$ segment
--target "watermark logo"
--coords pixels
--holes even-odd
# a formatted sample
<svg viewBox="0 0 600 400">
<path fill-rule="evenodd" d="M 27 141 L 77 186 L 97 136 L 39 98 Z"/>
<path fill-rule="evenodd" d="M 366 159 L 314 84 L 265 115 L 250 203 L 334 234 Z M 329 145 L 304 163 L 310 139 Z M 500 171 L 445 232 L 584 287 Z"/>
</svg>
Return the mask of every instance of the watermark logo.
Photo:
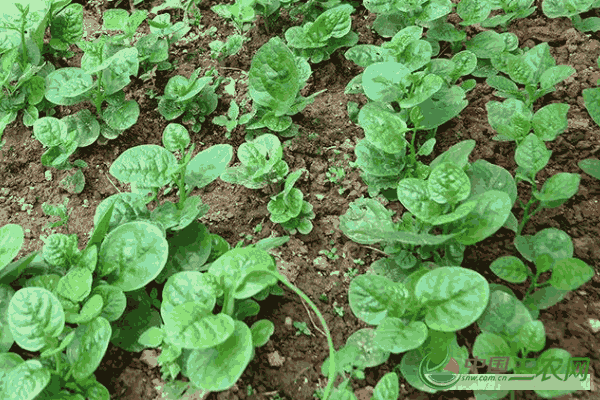
<svg viewBox="0 0 600 400">
<path fill-rule="evenodd" d="M 488 360 L 475 357 L 467 359 L 464 366 L 469 369 L 469 374 L 461 374 L 458 362 L 447 353 L 442 355 L 438 353 L 425 356 L 419 366 L 418 374 L 422 382 L 427 386 L 436 390 L 557 390 L 562 391 L 591 390 L 591 377 L 588 371 L 590 359 L 582 357 L 572 357 L 568 360 L 565 369 L 565 360 L 554 358 L 539 359 L 531 358 L 513 360 L 509 357 L 492 357 Z M 489 368 L 486 374 L 480 374 L 478 370 L 485 367 Z M 510 367 L 514 374 L 506 374 Z"/>
</svg>

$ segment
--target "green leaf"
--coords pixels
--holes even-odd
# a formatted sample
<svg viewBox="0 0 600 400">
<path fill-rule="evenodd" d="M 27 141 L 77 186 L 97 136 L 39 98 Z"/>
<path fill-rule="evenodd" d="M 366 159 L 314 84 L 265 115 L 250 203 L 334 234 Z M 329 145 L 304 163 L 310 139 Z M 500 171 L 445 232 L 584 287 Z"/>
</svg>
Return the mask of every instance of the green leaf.
<svg viewBox="0 0 600 400">
<path fill-rule="evenodd" d="M 118 51 L 117 53 L 110 57 L 110 64 L 102 73 L 102 81 L 106 95 L 111 95 L 121 90 L 131 82 L 130 75 L 138 76 L 139 65 L 138 52 L 137 47 L 130 47 Z"/>
<path fill-rule="evenodd" d="M 107 276 L 108 283 L 119 288 L 124 291 L 131 291 L 141 288 L 154 279 L 160 272 L 166 263 L 168 255 L 168 244 L 161 230 L 151 223 L 140 221 L 134 221 L 119 226 L 108 234 L 100 247 L 98 271 L 100 276 Z"/>
<path fill-rule="evenodd" d="M 370 100 L 378 102 L 387 103 L 398 100 L 404 95 L 406 83 L 406 78 L 410 75 L 410 70 L 400 63 L 391 61 L 371 64 L 365 70 L 362 75 L 362 84 L 365 93 Z"/>
<path fill-rule="evenodd" d="M 581 178 L 579 174 L 567 173 L 557 173 L 548 179 L 544 184 L 541 191 L 533 193 L 536 198 L 544 203 L 560 201 L 563 202 L 575 195 L 579 189 L 579 183 Z M 550 208 L 556 207 L 556 205 L 547 204 L 546 206 Z"/>
<path fill-rule="evenodd" d="M 390 317 L 386 317 L 377 327 L 375 331 L 375 343 L 382 349 L 396 354 L 401 353 L 418 348 L 424 343 L 428 336 L 428 328 L 422 321 L 415 321 L 408 323 L 399 318 Z"/>
<path fill-rule="evenodd" d="M 487 305 L 484 311 L 477 321 L 477 324 L 482 331 L 499 334 L 503 334 L 505 327 L 509 322 L 514 320 L 517 313 L 518 301 L 514 295 L 498 290 L 492 291 Z"/>
<path fill-rule="evenodd" d="M 235 299 L 242 299 L 254 296 L 266 287 L 276 283 L 276 278 L 268 271 L 275 272 L 277 271 L 273 258 L 266 251 L 256 248 L 237 248 L 229 251 L 212 263 L 209 268 L 209 273 L 213 275 L 218 279 L 224 279 L 223 283 L 226 288 L 235 290 Z M 253 275 L 256 271 L 259 274 Z"/>
<path fill-rule="evenodd" d="M 512 140 L 519 141 L 523 138 L 528 135 L 531 129 L 531 122 L 533 115 L 523 101 L 512 98 L 510 98 L 502 103 L 491 101 L 485 104 L 488 114 L 488 121 L 494 130 L 501 134 L 497 137 L 501 140 Z"/>
<path fill-rule="evenodd" d="M 109 104 L 107 108 L 103 111 L 102 116 L 108 126 L 113 129 L 123 131 L 128 129 L 136 123 L 140 114 L 140 108 L 138 103 L 134 100 L 128 100 L 118 105 Z"/>
<path fill-rule="evenodd" d="M 122 182 L 131 183 L 135 183 L 143 187 L 160 187 L 164 186 L 172 181 L 172 175 L 178 168 L 178 163 L 174 155 L 163 147 L 156 145 L 140 145 L 129 149 L 124 152 L 114 161 L 109 170 L 110 173 Z"/>
<path fill-rule="evenodd" d="M 83 101 L 86 97 L 86 93 L 93 87 L 94 83 L 90 74 L 79 68 L 68 67 L 58 69 L 50 73 L 46 78 L 46 90 L 45 95 L 46 99 L 55 104 L 62 105 L 73 105 Z"/>
<path fill-rule="evenodd" d="M 600 180 L 600 160 L 596 159 L 588 158 L 590 159 L 586 159 L 579 161 L 578 165 L 584 172 L 593 177 Z"/>
<path fill-rule="evenodd" d="M 432 169 L 427 181 L 427 189 L 430 199 L 439 204 L 456 204 L 468 197 L 471 190 L 471 185 L 468 177 L 462 169 L 454 164 L 450 163 L 441 163 Z"/>
<path fill-rule="evenodd" d="M 517 164 L 530 174 L 534 176 L 546 166 L 552 153 L 551 151 L 547 150 L 546 146 L 542 140 L 533 134 L 529 134 L 517 148 L 515 152 L 515 160 Z"/>
<path fill-rule="evenodd" d="M 252 60 L 251 66 L 248 77 L 249 81 L 248 93 L 256 103 L 273 111 L 278 116 L 284 115 L 293 104 L 300 89 L 299 72 L 293 54 L 280 38 L 275 37 L 271 39 L 257 51 Z"/>
<path fill-rule="evenodd" d="M 88 269 L 84 267 L 74 267 L 67 274 L 61 278 L 56 289 L 56 293 L 76 303 L 83 301 L 90 293 L 93 279 L 92 272 Z"/>
<path fill-rule="evenodd" d="M 441 205 L 431 199 L 427 182 L 423 180 L 415 178 L 405 178 L 398 183 L 397 190 L 397 194 L 398 198 L 404 207 L 417 217 L 425 221 L 429 221 L 442 214 L 443 209 Z"/>
<path fill-rule="evenodd" d="M 170 123 L 164 129 L 162 138 L 163 146 L 168 150 L 172 152 L 178 151 L 182 151 L 189 145 L 190 139 L 187 129 L 183 125 L 175 123 Z"/>
<path fill-rule="evenodd" d="M 0 270 L 10 263 L 19 252 L 24 242 L 24 232 L 22 226 L 15 224 L 6 224 L 0 228 Z"/>
<path fill-rule="evenodd" d="M 525 281 L 530 274 L 530 273 L 525 265 L 519 258 L 512 256 L 505 256 L 497 259 L 490 265 L 490 269 L 499 277 L 504 280 L 513 283 L 521 283 Z"/>
<path fill-rule="evenodd" d="M 363 369 L 377 366 L 383 364 L 388 360 L 390 353 L 377 347 L 374 340 L 375 336 L 375 330 L 371 328 L 363 328 L 353 333 L 346 341 L 346 346 L 356 346 L 359 351 L 352 363 L 355 366 L 359 369 Z"/>
<path fill-rule="evenodd" d="M 79 4 L 70 4 L 53 17 L 50 27 L 51 27 L 51 35 L 53 39 L 58 39 L 67 44 L 71 44 L 79 41 L 83 35 L 83 6 Z"/>
<path fill-rule="evenodd" d="M 500 336 L 494 333 L 482 332 L 476 338 L 473 347 L 473 356 L 477 358 L 488 359 L 491 357 L 510 357 L 507 367 L 507 371 L 511 371 L 515 366 L 515 355 L 506 341 Z"/>
<path fill-rule="evenodd" d="M 10 370 L 3 379 L 0 389 L 0 400 L 10 400 L 16 398 L 24 400 L 33 400 L 38 396 L 51 381 L 51 374 L 50 370 L 44 367 L 38 360 L 32 359 L 19 364 Z"/>
<path fill-rule="evenodd" d="M 425 322 L 429 328 L 444 332 L 450 332 L 465 328 L 479 318 L 485 309 L 489 298 L 489 286 L 486 279 L 475 271 L 459 267 L 444 267 L 429 272 L 419 279 L 415 288 L 415 295 L 423 303 L 428 302 L 432 306 L 426 311 Z"/>
<path fill-rule="evenodd" d="M 142 345 L 152 348 L 160 346 L 162 342 L 165 335 L 164 331 L 160 328 L 154 326 L 149 328 L 142 334 L 138 340 Z"/>
<path fill-rule="evenodd" d="M 98 317 L 89 323 L 80 325 L 75 330 L 75 337 L 66 350 L 67 357 L 72 367 L 73 377 L 79 381 L 86 379 L 97 369 L 105 354 L 111 337 L 112 331 L 110 323 L 102 317 Z"/>
<path fill-rule="evenodd" d="M 252 334 L 250 330 L 243 322 L 235 321 L 235 328 L 233 332 L 226 341 L 212 348 L 201 350 L 193 350 L 188 359 L 186 367 L 190 381 L 197 387 L 207 391 L 223 391 L 232 387 L 242 375 L 253 356 L 254 348 L 252 341 Z"/>
<path fill-rule="evenodd" d="M 583 261 L 576 258 L 566 258 L 556 261 L 553 267 L 553 271 L 549 283 L 554 287 L 560 290 L 575 290 L 590 280 L 594 275 L 594 270 Z"/>
<path fill-rule="evenodd" d="M 262 319 L 257 321 L 252 325 L 251 329 L 253 344 L 254 347 L 260 347 L 266 344 L 271 336 L 274 332 L 275 328 L 274 324 L 270 320 Z"/>
<path fill-rule="evenodd" d="M 10 328 L 8 318 L 8 309 L 10 301 L 16 291 L 6 284 L 0 284 L 0 353 L 7 353 L 13 345 L 14 341 Z M 2 368 L 0 368 L 0 383 L 2 380 L 3 376 Z M 4 359 L 0 365 L 4 365 Z"/>
<path fill-rule="evenodd" d="M 68 125 L 64 122 L 54 117 L 44 117 L 38 119 L 34 122 L 33 129 L 35 138 L 45 146 L 49 147 L 58 146 L 64 144 L 68 144 L 75 139 L 76 133 L 68 130 Z"/>
<path fill-rule="evenodd" d="M 190 162 L 186 168 L 185 183 L 198 188 L 204 187 L 220 176 L 233 157 L 233 150 L 232 145 L 224 144 L 215 145 L 198 153 Z"/>
<path fill-rule="evenodd" d="M 398 375 L 394 372 L 390 372 L 383 376 L 374 388 L 373 395 L 371 400 L 396 400 L 399 396 L 399 388 Z"/>
<path fill-rule="evenodd" d="M 194 302 L 211 311 L 215 307 L 217 296 L 221 295 L 221 289 L 211 275 L 194 271 L 184 271 L 173 274 L 169 277 L 162 291 L 163 300 L 161 306 L 161 314 L 164 318 L 177 306 L 190 302 Z"/>
<path fill-rule="evenodd" d="M 401 315 L 405 312 L 401 301 L 408 296 L 408 294 L 401 283 L 395 283 L 388 279 L 382 276 L 369 274 L 358 276 L 351 281 L 348 296 L 350 307 L 354 314 L 360 319 L 371 325 L 379 325 L 388 315 L 392 310 L 395 316 Z"/>
<path fill-rule="evenodd" d="M 21 348 L 30 351 L 37 351 L 43 348 L 46 344 L 46 337 L 57 337 L 62 333 L 65 322 L 65 315 L 62 307 L 57 297 L 48 290 L 36 287 L 19 289 L 11 299 L 8 308 L 8 320 L 11 332 L 14 339 Z"/>
<path fill-rule="evenodd" d="M 79 147 L 86 147 L 93 144 L 100 135 L 100 125 L 96 117 L 88 109 L 84 109 L 76 113 L 64 117 L 60 120 L 66 124 L 68 131 L 73 130 L 77 131 L 76 138 Z"/>
<path fill-rule="evenodd" d="M 589 114 L 597 125 L 600 125 L 600 88 L 596 87 L 597 88 L 587 88 L 582 91 L 584 101 L 584 105 L 586 108 Z"/>
<path fill-rule="evenodd" d="M 525 347 L 529 351 L 541 351 L 545 347 L 546 341 L 546 334 L 544 326 L 542 321 L 536 320 L 537 321 L 532 321 L 524 325 L 520 328 L 516 338 L 520 345 Z"/>
<path fill-rule="evenodd" d="M 394 212 L 386 209 L 382 204 L 373 199 L 362 197 L 350 203 L 348 211 L 339 218 L 341 231 L 353 241 L 362 244 L 374 244 L 383 240 L 380 235 L 373 235 L 373 227 L 376 226 L 381 233 L 394 232 L 394 225 L 391 218 Z"/>
<path fill-rule="evenodd" d="M 570 107 L 568 104 L 554 103 L 545 106 L 538 110 L 534 115 L 532 121 L 534 131 L 536 136 L 545 141 L 549 141 L 553 140 L 567 128 L 568 123 L 567 118 L 567 114 Z"/>
<path fill-rule="evenodd" d="M 456 12 L 463 20 L 459 25 L 467 26 L 476 24 L 485 21 L 488 17 L 492 9 L 492 3 L 487 1 L 467 0 L 463 0 L 458 4 Z"/>
<path fill-rule="evenodd" d="M 553 371 L 557 374 L 566 374 L 571 362 L 571 354 L 565 350 L 557 348 L 553 348 L 545 351 L 538 357 L 536 364 L 536 370 L 532 372 L 538 374 L 542 374 L 546 365 L 550 364 L 548 369 L 545 371 Z M 576 390 L 570 390 L 566 389 L 560 390 L 544 390 L 536 389 L 535 393 L 544 398 L 551 398 L 574 392 Z"/>
<path fill-rule="evenodd" d="M 187 302 L 176 306 L 168 313 L 163 316 L 169 341 L 174 344 L 183 348 L 192 349 L 209 349 L 222 343 L 230 337 L 234 330 L 234 320 L 228 315 L 222 313 L 215 315 L 211 314 L 212 310 L 201 304 L 193 302 Z"/>
<path fill-rule="evenodd" d="M 503 226 L 511 211 L 512 205 L 510 198 L 506 193 L 495 190 L 491 190 L 468 199 L 477 203 L 476 207 L 463 219 L 452 223 L 453 228 L 463 232 L 454 237 L 458 242 L 464 245 L 469 245 L 479 242 L 492 235 Z"/>
<path fill-rule="evenodd" d="M 373 145 L 379 149 L 387 153 L 397 153 L 403 151 L 409 144 L 403 136 L 408 129 L 406 123 L 400 115 L 384 108 L 383 103 L 369 102 L 359 111 L 359 124 L 364 130 L 366 139 Z"/>
</svg>

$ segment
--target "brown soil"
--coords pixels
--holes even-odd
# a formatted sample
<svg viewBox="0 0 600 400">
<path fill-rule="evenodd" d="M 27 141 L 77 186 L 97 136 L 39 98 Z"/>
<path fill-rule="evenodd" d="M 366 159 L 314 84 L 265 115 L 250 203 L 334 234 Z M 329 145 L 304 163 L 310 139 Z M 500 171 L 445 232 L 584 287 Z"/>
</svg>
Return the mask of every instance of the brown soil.
<svg viewBox="0 0 600 400">
<path fill-rule="evenodd" d="M 308 235 L 297 234 L 276 253 L 287 277 L 319 306 L 333 335 L 334 345 L 338 350 L 352 333 L 366 325 L 353 316 L 347 301 L 350 267 L 361 273 L 382 254 L 348 240 L 338 228 L 338 217 L 347 211 L 349 203 L 368 193 L 357 169 L 348 166 L 354 158 L 353 147 L 364 135 L 361 128 L 350 121 L 345 107 L 349 100 L 364 104 L 364 97 L 344 95 L 345 85 L 363 69 L 345 59 L 340 50 L 327 61 L 315 65 L 304 95 L 327 89 L 293 121 L 301 126 L 302 135 L 290 141 L 283 154 L 292 171 L 303 167 L 309 170 L 296 185 L 315 208 L 314 230 Z M 158 73 L 153 81 L 134 80 L 125 90 L 127 97 L 137 100 L 142 110 L 138 122 L 123 135 L 105 145 L 96 144 L 78 150 L 75 157 L 86 161 L 90 168 L 84 169 L 86 189 L 78 195 L 66 192 L 57 185 L 67 172 L 52 170 L 53 180 L 47 181 L 40 158 L 45 149 L 32 135 L 32 130 L 15 121 L 4 133 L 5 145 L 0 152 L 0 225 L 13 222 L 26 228 L 26 241 L 19 256 L 42 248 L 41 236 L 56 232 L 68 233 L 64 228 L 45 230 L 43 226 L 57 219 L 43 215 L 41 203 L 59 204 L 68 196 L 71 215 L 68 232 L 79 234 L 81 249 L 86 244 L 97 204 L 115 192 L 129 190 L 108 174 L 109 165 L 125 150 L 141 144 L 161 144 L 161 133 L 168 122 L 157 112 L 157 101 L 146 94 L 149 89 L 161 95 L 169 78 L 177 74 L 189 76 L 194 69 L 217 67 L 220 75 L 240 80 L 256 51 L 274 35 L 282 36 L 286 29 L 299 23 L 283 15 L 267 34 L 261 19 L 249 33 L 249 40 L 238 55 L 219 63 L 208 58 L 210 40 L 223 40 L 235 30 L 209 9 L 219 1 L 211 0 L 200 3 L 203 27 L 194 26 L 188 37 L 214 26 L 218 28 L 215 37 L 206 36 L 171 48 L 171 60 L 178 64 L 177 69 Z M 592 280 L 558 304 L 540 313 L 547 332 L 547 348 L 562 347 L 575 356 L 591 358 L 594 391 L 581 391 L 559 399 L 600 399 L 600 331 L 591 328 L 589 319 L 600 320 L 600 232 L 599 181 L 581 172 L 576 163 L 581 159 L 600 156 L 600 133 L 583 105 L 582 89 L 595 87 L 600 74 L 595 63 L 600 52 L 598 34 L 587 35 L 574 30 L 568 18 L 547 19 L 541 11 L 541 1 L 536 1 L 537 11 L 526 19 L 514 22 L 508 29 L 519 37 L 520 47 L 530 47 L 547 41 L 558 64 L 570 64 L 578 72 L 534 105 L 536 109 L 555 100 L 570 104 L 568 129 L 553 142 L 547 142 L 553 158 L 538 176 L 540 184 L 558 172 L 582 173 L 579 192 L 562 206 L 542 211 L 527 224 L 524 234 L 532 235 L 547 227 L 563 229 L 573 238 L 576 256 L 595 268 L 596 274 Z M 306 308 L 298 297 L 287 291 L 283 297 L 268 297 L 256 318 L 268 318 L 275 323 L 275 332 L 266 346 L 257 349 L 256 356 L 233 389 L 208 395 L 208 400 L 273 399 L 311 400 L 316 389 L 326 386 L 326 378 L 319 371 L 329 352 L 325 338 L 312 323 Z M 234 246 L 244 233 L 254 235 L 252 243 L 271 234 L 286 235 L 280 226 L 270 222 L 266 208 L 270 194 L 216 181 L 199 193 L 211 211 L 200 220 Z M 470 160 L 484 159 L 515 173 L 514 143 L 491 141 L 495 133 L 488 124 L 485 103 L 497 99 L 481 78 L 475 89 L 468 93 L 469 105 L 460 115 L 437 129 L 435 150 L 425 163 L 461 140 L 474 139 L 477 143 Z M 159 399 L 162 382 L 154 351 L 128 353 L 111 345 L 95 376 L 111 391 L 111 399 Z M 480 272 L 491 282 L 500 282 L 487 268 L 496 257 L 516 254 L 513 231 L 502 229 L 487 240 L 467 248 L 463 266 Z M 243 128 L 237 128 L 230 139 L 225 139 L 225 129 L 210 122 L 213 116 L 226 114 L 232 96 L 222 93 L 217 111 L 207 119 L 199 134 L 190 133 L 197 152 L 215 144 L 228 143 L 237 148 L 244 140 Z M 353 382 L 358 399 L 367 399 L 378 380 L 400 362 L 402 355 L 392 356 L 385 365 L 366 370 L 366 379 Z M 369 29 L 375 17 L 360 6 L 353 16 L 352 30 L 360 34 L 359 44 L 381 44 L 384 40 Z M 431 395 L 418 391 L 401 379 L 401 399 L 474 399 L 472 392 L 450 391 Z M 93 37 L 101 27 L 101 12 L 114 6 L 113 1 L 98 5 L 84 3 L 89 35 Z M 331 166 L 342 166 L 347 173 L 340 185 L 328 181 L 325 174 Z M 459 342 L 471 350 L 477 330 L 473 326 L 458 332 Z M 320 251 L 336 247 L 339 259 L 315 263 Z M 289 321 L 308 322 L 313 336 L 298 335 Z M 516 399 L 540 399 L 533 391 L 516 392 Z M 78 111 L 73 107 L 57 107 L 57 118 Z M 246 82 L 236 84 L 238 105 L 245 94 Z M 519 197 L 526 202 L 530 195 L 527 186 L 519 185 Z M 64 66 L 79 66 L 80 54 L 63 62 Z M 400 216 L 404 210 L 398 201 L 387 205 Z M 468 38 L 485 29 L 474 26 L 467 28 Z M 508 285 L 523 296 L 526 285 Z M 334 302 L 345 309 L 342 318 L 335 313 Z M 461 19 L 453 13 L 448 20 L 456 25 Z M 148 10 L 161 1 L 139 5 Z M 180 10 L 171 10 L 172 20 L 179 18 Z M 515 206 L 514 212 L 519 220 L 523 211 Z M 260 233 L 253 232 L 259 222 L 264 227 Z M 327 303 L 318 300 L 323 293 L 329 298 Z M 130 9 L 126 1 L 118 7 Z M 360 258 L 365 264 L 353 263 Z M 93 111 L 92 104 L 83 105 Z"/>
</svg>

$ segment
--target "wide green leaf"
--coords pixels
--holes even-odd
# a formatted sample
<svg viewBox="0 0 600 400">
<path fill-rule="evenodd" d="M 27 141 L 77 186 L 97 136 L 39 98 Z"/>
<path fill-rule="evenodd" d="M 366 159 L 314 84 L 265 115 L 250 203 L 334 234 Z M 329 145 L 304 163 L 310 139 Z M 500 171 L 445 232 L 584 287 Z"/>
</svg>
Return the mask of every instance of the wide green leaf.
<svg viewBox="0 0 600 400">
<path fill-rule="evenodd" d="M 31 359 L 19 364 L 10 371 L 0 383 L 0 400 L 12 400 L 16 399 L 23 400 L 34 400 L 51 381 L 51 371 L 45 367 L 37 359 Z"/>
<path fill-rule="evenodd" d="M 300 89 L 299 72 L 293 54 L 280 38 L 275 37 L 271 39 L 257 51 L 252 59 L 251 66 L 248 77 L 248 88 L 249 94 L 256 103 L 275 112 L 275 115 L 280 116 L 284 115 L 293 104 Z"/>
<path fill-rule="evenodd" d="M 204 187 L 213 181 L 221 175 L 233 157 L 233 146 L 226 144 L 218 144 L 210 147 L 198 153 L 190 162 L 186 168 L 185 183 L 194 187 L 200 188 Z"/>
<path fill-rule="evenodd" d="M 231 336 L 234 330 L 234 320 L 228 315 L 221 313 L 213 316 L 211 309 L 200 303 L 192 302 L 187 302 L 176 306 L 168 313 L 162 315 L 164 320 L 168 337 L 171 343 L 186 349 L 209 349 L 222 343 Z"/>
<path fill-rule="evenodd" d="M 11 332 L 14 339 L 21 348 L 30 351 L 37 351 L 43 348 L 46 344 L 47 337 L 58 337 L 62 332 L 65 325 L 65 315 L 62 307 L 57 297 L 51 292 L 45 289 L 36 287 L 30 287 L 18 290 L 11 298 L 8 308 L 8 320 Z"/>
<path fill-rule="evenodd" d="M 241 321 L 234 321 L 235 328 L 233 333 L 222 343 L 214 347 L 208 349 L 192 351 L 187 361 L 186 369 L 190 380 L 197 387 L 207 391 L 223 391 L 232 387 L 242 375 L 253 356 L 254 350 L 250 328 Z"/>
<path fill-rule="evenodd" d="M 495 190 L 491 190 L 468 199 L 477 203 L 477 205 L 464 219 L 451 223 L 456 230 L 461 231 L 455 238 L 460 243 L 464 245 L 469 245 L 481 241 L 497 232 L 504 224 L 510 214 L 512 206 L 511 200 L 506 193 Z"/>
<path fill-rule="evenodd" d="M 0 228 L 0 270 L 10 263 L 19 252 L 24 242 L 24 232 L 22 226 L 15 224 L 6 224 Z"/>
<path fill-rule="evenodd" d="M 425 314 L 425 323 L 432 329 L 444 332 L 450 332 L 465 328 L 479 318 L 485 309 L 489 298 L 489 286 L 487 280 L 475 271 L 459 267 L 446 267 L 431 271 L 419 279 L 415 288 L 415 294 L 422 302 L 432 304 Z"/>
<path fill-rule="evenodd" d="M 72 366 L 73 377 L 79 381 L 86 379 L 97 369 L 105 354 L 111 337 L 112 331 L 110 323 L 104 317 L 98 317 L 88 323 L 80 325 L 75 329 L 75 337 L 66 350 L 67 357 Z"/>
<path fill-rule="evenodd" d="M 172 175 L 178 168 L 178 164 L 177 160 L 173 154 L 163 147 L 156 145 L 140 145 L 129 149 L 122 153 L 113 163 L 109 169 L 110 173 L 122 182 L 129 183 L 135 183 L 142 187 L 155 187 L 159 188 L 166 185 L 172 181 Z"/>
<path fill-rule="evenodd" d="M 384 103 L 370 102 L 365 105 L 359 112 L 359 124 L 364 130 L 366 139 L 373 145 L 379 149 L 387 153 L 397 153 L 402 151 L 407 147 L 408 143 L 404 136 L 405 132 L 408 130 L 407 125 L 403 118 L 399 114 L 385 108 Z"/>
<path fill-rule="evenodd" d="M 168 255 L 168 243 L 160 229 L 153 224 L 143 221 L 135 221 L 121 225 L 108 234 L 100 247 L 98 271 L 101 276 L 105 276 L 108 283 L 119 288 L 125 292 L 138 289 L 150 282 L 160 273 L 166 263 Z"/>
</svg>

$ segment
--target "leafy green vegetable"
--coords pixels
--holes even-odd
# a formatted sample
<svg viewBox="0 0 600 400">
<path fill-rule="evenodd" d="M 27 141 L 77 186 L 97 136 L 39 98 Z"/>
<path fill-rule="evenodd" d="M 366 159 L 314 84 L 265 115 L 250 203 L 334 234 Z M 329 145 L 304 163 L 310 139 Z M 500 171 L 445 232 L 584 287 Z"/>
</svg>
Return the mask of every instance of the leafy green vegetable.
<svg viewBox="0 0 600 400">
<path fill-rule="evenodd" d="M 283 148 L 279 139 L 274 134 L 264 134 L 251 141 L 240 144 L 237 155 L 242 165 L 227 168 L 220 177 L 223 181 L 236 184 L 240 184 L 251 189 L 258 189 L 266 186 L 270 184 L 276 184 L 283 180 L 290 170 L 287 164 L 282 158 L 283 154 Z"/>
<path fill-rule="evenodd" d="M 537 7 L 531 7 L 534 1 L 532 0 L 522 0 L 509 2 L 505 1 L 484 1 L 462 0 L 457 7 L 457 14 L 464 20 L 460 25 L 473 25 L 481 22 L 481 27 L 492 28 L 501 25 L 505 30 L 511 22 L 516 19 L 526 18 L 534 12 Z M 489 18 L 490 11 L 501 9 L 505 12 Z"/>
<path fill-rule="evenodd" d="M 289 47 L 293 49 L 300 56 L 306 59 L 310 59 L 311 63 L 318 63 L 329 59 L 332 53 L 340 47 L 354 46 L 358 41 L 358 35 L 350 31 L 351 27 L 351 15 L 355 9 L 350 4 L 343 4 L 325 11 L 313 22 L 308 22 L 300 27 L 291 27 L 285 33 L 285 38 Z"/>
<path fill-rule="evenodd" d="M 531 109 L 536 100 L 555 90 L 555 85 L 575 73 L 575 69 L 567 65 L 557 65 L 549 50 L 549 44 L 541 43 L 518 56 L 506 52 L 498 54 L 497 58 L 491 60 L 494 66 L 500 71 L 510 76 L 510 80 L 501 76 L 494 76 L 487 79 L 486 83 L 498 91 L 496 95 L 515 99 L 523 102 L 526 109 Z M 525 85 L 525 90 L 518 89 L 515 83 Z"/>
<path fill-rule="evenodd" d="M 553 228 L 547 228 L 537 233 L 533 236 L 518 236 L 515 242 L 517 248 L 524 258 L 536 264 L 536 274 L 532 273 L 519 258 L 507 256 L 496 259 L 490 266 L 491 270 L 499 277 L 507 281 L 515 283 L 522 283 L 528 278 L 532 279 L 531 284 L 525 295 L 523 302 L 527 307 L 534 311 L 547 308 L 562 300 L 565 294 L 576 289 L 590 280 L 594 274 L 593 269 L 584 262 L 573 257 L 573 245 L 570 237 L 563 231 Z M 544 282 L 538 282 L 542 273 L 552 271 L 550 279 Z"/>
<path fill-rule="evenodd" d="M 200 77 L 201 67 L 193 72 L 189 79 L 179 75 L 171 77 L 168 82 L 163 96 L 158 96 L 159 100 L 158 109 L 161 115 L 168 120 L 172 120 L 183 115 L 184 122 L 192 122 L 192 132 L 199 132 L 202 124 L 207 116 L 216 110 L 218 102 L 218 97 L 215 92 L 216 84 L 213 86 L 209 84 L 212 80 L 212 77 Z"/>
<path fill-rule="evenodd" d="M 292 128 L 291 116 L 301 112 L 307 105 L 312 103 L 317 95 L 324 91 L 318 92 L 306 98 L 300 95 L 300 91 L 305 85 L 311 74 L 311 68 L 307 61 L 300 57 L 295 57 L 291 51 L 280 38 L 273 37 L 257 51 L 252 60 L 248 78 L 248 92 L 254 103 L 254 114 L 245 129 L 253 130 L 264 128 L 284 134 Z"/>
<path fill-rule="evenodd" d="M 315 217 L 312 205 L 303 199 L 303 193 L 298 189 L 292 187 L 295 183 L 306 170 L 302 169 L 294 172 L 288 175 L 285 181 L 284 190 L 277 195 L 272 197 L 266 207 L 271 214 L 270 219 L 273 223 L 278 223 L 287 230 L 294 234 L 296 230 L 302 234 L 309 234 L 313 227 L 311 220 Z"/>
</svg>

